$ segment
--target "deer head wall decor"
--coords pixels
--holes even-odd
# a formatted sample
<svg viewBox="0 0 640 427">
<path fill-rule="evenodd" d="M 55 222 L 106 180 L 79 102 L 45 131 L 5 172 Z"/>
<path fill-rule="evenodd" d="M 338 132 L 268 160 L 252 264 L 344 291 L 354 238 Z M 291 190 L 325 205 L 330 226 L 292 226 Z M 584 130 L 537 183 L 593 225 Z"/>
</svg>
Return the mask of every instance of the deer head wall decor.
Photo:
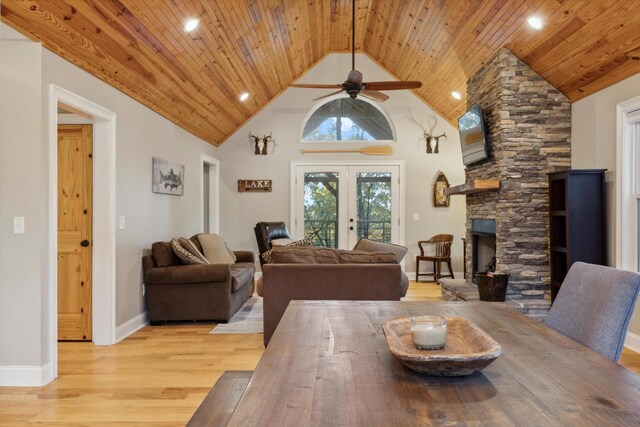
<svg viewBox="0 0 640 427">
<path fill-rule="evenodd" d="M 442 133 L 441 135 L 435 136 L 430 134 L 425 131 L 424 133 L 424 137 L 426 141 L 426 153 L 429 154 L 433 153 L 438 154 L 439 152 L 439 140 L 444 137 L 445 141 L 447 138 L 446 133 Z"/>
<path fill-rule="evenodd" d="M 407 114 L 407 118 L 421 128 L 423 132 L 423 137 L 426 141 L 426 154 L 439 154 L 439 140 L 444 137 L 447 140 L 446 133 L 436 136 L 433 135 L 436 127 L 438 123 L 438 119 L 435 113 L 433 113 L 426 118 L 426 126 L 423 120 L 419 120 L 414 116 L 412 112 L 408 110 Z"/>
<path fill-rule="evenodd" d="M 268 155 L 268 147 L 269 143 L 273 142 L 272 133 L 267 136 L 267 135 L 261 137 L 254 135 L 251 132 L 249 135 L 250 141 L 254 146 L 254 155 Z"/>
</svg>

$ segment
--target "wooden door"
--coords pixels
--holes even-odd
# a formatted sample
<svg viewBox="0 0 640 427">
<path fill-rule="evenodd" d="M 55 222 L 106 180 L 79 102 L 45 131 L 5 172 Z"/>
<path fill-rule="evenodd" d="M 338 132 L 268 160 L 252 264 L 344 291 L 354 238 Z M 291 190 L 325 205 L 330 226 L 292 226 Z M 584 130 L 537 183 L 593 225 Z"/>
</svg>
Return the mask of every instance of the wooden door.
<svg viewBox="0 0 640 427">
<path fill-rule="evenodd" d="M 58 340 L 92 340 L 92 292 L 91 288 L 92 246 L 92 125 L 59 125 L 58 130 Z"/>
</svg>

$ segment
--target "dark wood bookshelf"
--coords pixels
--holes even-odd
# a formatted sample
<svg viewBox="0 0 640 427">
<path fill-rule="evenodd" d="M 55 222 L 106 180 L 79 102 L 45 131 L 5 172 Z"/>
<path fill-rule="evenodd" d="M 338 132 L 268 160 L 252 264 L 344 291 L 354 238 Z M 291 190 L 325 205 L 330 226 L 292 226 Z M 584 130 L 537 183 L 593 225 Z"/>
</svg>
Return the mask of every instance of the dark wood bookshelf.
<svg viewBox="0 0 640 427">
<path fill-rule="evenodd" d="M 604 174 L 607 169 L 576 169 L 549 174 L 549 197 L 551 296 L 554 300 L 571 265 L 578 261 L 594 264 L 606 265 L 606 234 L 605 189 Z"/>
</svg>

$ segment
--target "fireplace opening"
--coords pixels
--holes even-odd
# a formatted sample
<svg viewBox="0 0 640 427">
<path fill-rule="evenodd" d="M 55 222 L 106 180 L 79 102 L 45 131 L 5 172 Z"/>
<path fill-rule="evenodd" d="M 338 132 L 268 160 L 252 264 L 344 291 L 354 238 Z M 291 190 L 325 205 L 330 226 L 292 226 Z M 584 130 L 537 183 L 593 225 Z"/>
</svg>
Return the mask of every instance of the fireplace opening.
<svg viewBox="0 0 640 427">
<path fill-rule="evenodd" d="M 476 272 L 482 272 L 495 271 L 496 265 L 496 224 L 495 220 L 487 219 L 472 219 L 471 235 L 472 237 L 472 282 L 476 284 Z"/>
</svg>

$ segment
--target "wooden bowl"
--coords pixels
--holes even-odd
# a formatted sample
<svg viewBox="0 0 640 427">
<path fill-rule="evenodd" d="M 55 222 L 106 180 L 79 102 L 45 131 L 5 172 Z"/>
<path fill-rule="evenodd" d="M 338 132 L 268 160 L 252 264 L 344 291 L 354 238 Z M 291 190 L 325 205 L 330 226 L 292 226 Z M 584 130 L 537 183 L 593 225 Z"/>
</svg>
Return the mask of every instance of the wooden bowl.
<svg viewBox="0 0 640 427">
<path fill-rule="evenodd" d="M 434 350 L 421 350 L 414 347 L 411 337 L 411 323 L 410 318 L 402 318 L 390 320 L 383 324 L 383 328 L 391 353 L 407 367 L 418 372 L 436 376 L 464 376 L 474 374 L 490 364 L 501 354 L 501 346 L 482 330 L 470 321 L 459 317 L 447 317 L 447 341 L 444 349 Z"/>
</svg>

